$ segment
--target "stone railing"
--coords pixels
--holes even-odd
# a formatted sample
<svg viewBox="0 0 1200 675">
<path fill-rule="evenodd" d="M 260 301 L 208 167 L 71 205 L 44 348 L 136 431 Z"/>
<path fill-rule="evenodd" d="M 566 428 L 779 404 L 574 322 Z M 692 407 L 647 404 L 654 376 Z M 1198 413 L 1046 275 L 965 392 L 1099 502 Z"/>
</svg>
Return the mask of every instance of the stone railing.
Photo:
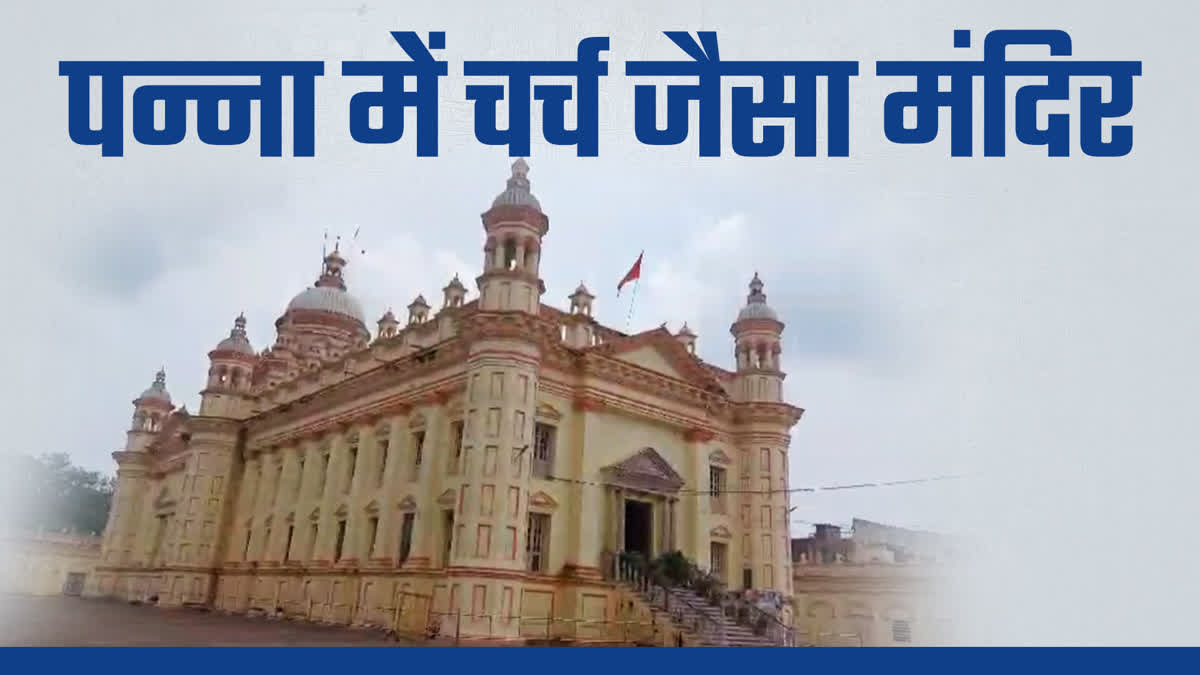
<svg viewBox="0 0 1200 675">
<path fill-rule="evenodd" d="M 781 621 L 778 616 L 762 608 L 750 600 L 744 592 L 728 590 L 723 582 L 688 560 L 685 569 L 676 571 L 682 579 L 670 580 L 662 573 L 655 574 L 650 563 L 639 556 L 623 553 L 607 555 L 606 571 L 610 578 L 630 585 L 669 612 L 677 611 L 685 627 L 694 630 L 712 644 L 725 644 L 724 625 L 714 621 L 702 607 L 696 607 L 696 598 L 718 608 L 725 617 L 748 628 L 777 646 L 796 646 L 795 630 Z M 689 618 L 693 621 L 694 628 L 685 624 Z M 687 596 L 680 590 L 691 591 Z"/>
<path fill-rule="evenodd" d="M 711 617 L 689 597 L 664 579 L 652 573 L 649 565 L 640 556 L 628 554 L 607 555 L 608 561 L 605 566 L 606 576 L 611 580 L 618 581 L 628 586 L 641 595 L 652 608 L 665 612 L 677 626 L 695 635 L 701 642 L 711 645 L 726 645 L 724 625 Z"/>
</svg>

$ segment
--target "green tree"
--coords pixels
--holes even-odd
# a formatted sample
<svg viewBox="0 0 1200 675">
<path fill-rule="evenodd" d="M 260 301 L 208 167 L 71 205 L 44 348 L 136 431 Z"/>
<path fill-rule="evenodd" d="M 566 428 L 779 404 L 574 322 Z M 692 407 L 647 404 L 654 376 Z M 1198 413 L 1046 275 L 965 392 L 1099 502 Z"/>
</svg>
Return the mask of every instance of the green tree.
<svg viewBox="0 0 1200 675">
<path fill-rule="evenodd" d="M 20 529 L 30 530 L 63 531 L 87 534 L 101 534 L 106 524 L 114 489 L 114 480 L 110 477 L 73 465 L 67 453 L 50 453 L 36 457 L 22 453 L 17 455 L 13 473 L 9 475 L 16 504 L 15 523 Z"/>
</svg>

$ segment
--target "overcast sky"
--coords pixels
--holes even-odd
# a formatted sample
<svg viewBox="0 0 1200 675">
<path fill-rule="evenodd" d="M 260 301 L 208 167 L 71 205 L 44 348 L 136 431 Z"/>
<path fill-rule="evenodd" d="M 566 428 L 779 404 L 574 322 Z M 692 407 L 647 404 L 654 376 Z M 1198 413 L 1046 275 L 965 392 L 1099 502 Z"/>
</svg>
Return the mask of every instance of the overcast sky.
<svg viewBox="0 0 1200 675">
<path fill-rule="evenodd" d="M 601 157 L 586 159 L 536 140 L 530 160 L 532 188 L 552 221 L 542 261 L 546 303 L 558 306 L 581 279 L 595 292 L 598 318 L 624 329 L 629 297 L 615 298 L 615 285 L 642 248 L 647 252 L 631 329 L 691 324 L 704 359 L 732 367 L 730 328 L 756 269 L 785 328 L 786 397 L 808 411 L 792 435 L 792 486 L 813 486 L 975 472 L 977 480 L 795 496 L 795 533 L 806 532 L 806 521 L 847 522 L 856 516 L 905 526 L 970 533 L 985 541 L 1004 592 L 978 581 L 964 591 L 1001 641 L 1195 642 L 1195 632 L 1162 601 L 1194 606 L 1197 592 L 1183 561 L 1194 558 L 1195 478 L 1196 267 L 1194 127 L 1196 58 L 1178 27 L 1195 17 L 1122 3 L 728 3 L 635 3 L 414 4 L 328 0 L 267 3 L 211 1 L 203 3 L 115 2 L 22 3 L 5 9 L 2 73 L 11 103 L 0 109 L 2 205 L 7 261 L 4 427 L 13 451 L 66 451 L 85 466 L 110 472 L 136 397 L 164 364 L 174 400 L 196 410 L 210 350 L 245 310 L 253 347 L 264 349 L 289 298 L 316 280 L 323 232 L 360 235 L 347 280 L 372 321 L 390 306 L 399 314 L 419 291 L 436 304 L 454 272 L 472 287 L 482 259 L 480 217 L 508 176 L 507 150 L 475 142 L 461 74 L 463 59 L 568 59 L 584 36 L 610 36 L 610 76 L 601 83 Z M 875 60 L 962 58 L 951 46 L 952 29 L 973 28 L 976 48 L 992 28 L 1069 29 L 1078 59 L 1144 61 L 1134 96 L 1135 151 L 1123 159 L 1083 158 L 1074 129 L 1069 160 L 1016 143 L 1009 118 L 1009 157 L 950 160 L 947 133 L 924 147 L 887 144 L 882 133 L 882 97 L 907 83 L 873 76 Z M 59 59 L 298 59 L 327 61 L 317 92 L 316 158 L 259 158 L 257 140 L 235 148 L 201 146 L 193 137 L 171 148 L 127 145 L 124 159 L 101 158 L 98 147 L 75 146 L 67 137 L 66 79 L 56 76 Z M 695 141 L 664 149 L 639 145 L 632 129 L 632 78 L 624 78 L 624 60 L 684 58 L 659 31 L 718 29 L 723 59 L 858 59 L 861 75 L 851 83 L 851 158 L 733 157 L 698 159 Z M 441 83 L 441 157 L 417 159 L 411 137 L 394 146 L 359 145 L 348 137 L 347 100 L 369 82 L 338 77 L 340 60 L 401 58 L 388 30 L 446 30 L 450 76 Z M 1070 102 L 1048 110 L 1077 111 L 1078 87 Z M 1120 611 L 1100 610 L 1097 592 Z"/>
</svg>

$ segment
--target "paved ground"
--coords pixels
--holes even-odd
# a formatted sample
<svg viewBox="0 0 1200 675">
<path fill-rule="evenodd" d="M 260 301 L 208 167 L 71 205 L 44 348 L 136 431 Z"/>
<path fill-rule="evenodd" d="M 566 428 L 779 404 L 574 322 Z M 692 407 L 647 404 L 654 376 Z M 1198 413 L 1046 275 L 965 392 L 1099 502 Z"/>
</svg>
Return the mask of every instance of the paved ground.
<svg viewBox="0 0 1200 675">
<path fill-rule="evenodd" d="M 33 597 L 0 594 L 0 646 L 336 646 L 393 646 L 406 644 L 391 641 L 379 632 L 217 614 L 185 609 L 162 609 L 105 600 L 92 600 L 59 596 Z"/>
</svg>

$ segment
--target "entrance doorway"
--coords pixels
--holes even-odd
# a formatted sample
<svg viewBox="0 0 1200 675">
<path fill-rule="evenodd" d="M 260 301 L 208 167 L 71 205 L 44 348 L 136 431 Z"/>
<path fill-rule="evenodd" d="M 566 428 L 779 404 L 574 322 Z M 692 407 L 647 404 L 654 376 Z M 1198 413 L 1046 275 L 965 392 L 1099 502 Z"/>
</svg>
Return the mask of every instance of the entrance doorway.
<svg viewBox="0 0 1200 675">
<path fill-rule="evenodd" d="M 79 596 L 83 593 L 86 575 L 83 573 L 68 573 L 66 579 L 63 589 L 63 594 L 69 596 Z"/>
<path fill-rule="evenodd" d="M 627 499 L 625 503 L 624 522 L 624 550 L 628 552 L 638 552 L 648 561 L 652 555 L 652 503 Z"/>
</svg>

